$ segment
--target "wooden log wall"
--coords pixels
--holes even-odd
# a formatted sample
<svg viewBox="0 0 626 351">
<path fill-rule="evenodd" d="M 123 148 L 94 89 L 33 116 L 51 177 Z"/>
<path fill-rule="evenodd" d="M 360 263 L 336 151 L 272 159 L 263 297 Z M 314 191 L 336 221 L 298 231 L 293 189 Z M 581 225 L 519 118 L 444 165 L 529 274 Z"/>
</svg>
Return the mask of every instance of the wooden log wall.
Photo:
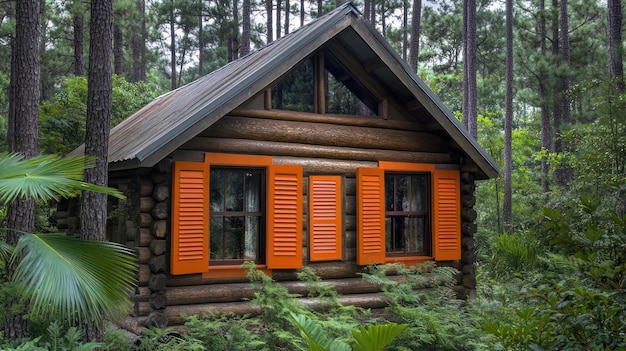
<svg viewBox="0 0 626 351">
<path fill-rule="evenodd" d="M 169 225 L 168 220 L 170 203 L 171 160 L 165 159 L 150 170 L 137 178 L 138 198 L 137 204 L 138 214 L 135 220 L 139 266 L 139 285 L 138 292 L 135 297 L 135 315 L 139 321 L 139 325 L 146 327 L 167 327 L 168 321 L 165 312 L 167 305 L 166 295 L 167 273 L 169 269 L 168 241 Z"/>
<path fill-rule="evenodd" d="M 110 177 L 112 185 L 124 191 L 129 200 L 112 208 L 117 217 L 110 237 L 135 248 L 139 264 L 137 289 L 133 298 L 134 308 L 130 319 L 123 321 L 131 331 L 150 326 L 179 326 L 185 323 L 181 315 L 215 311 L 241 313 L 259 313 L 261 308 L 248 302 L 253 295 L 252 287 L 246 278 L 203 278 L 201 274 L 169 275 L 170 225 L 169 221 L 170 199 L 171 163 L 178 160 L 202 161 L 205 152 L 271 155 L 276 163 L 303 165 L 304 174 L 304 198 L 303 256 L 306 265 L 340 294 L 340 302 L 372 309 L 382 309 L 388 304 L 380 292 L 380 287 L 366 282 L 359 276 L 363 268 L 356 265 L 356 186 L 355 171 L 357 167 L 376 167 L 379 160 L 447 165 L 459 165 L 460 157 L 444 138 L 426 130 L 420 125 L 407 122 L 348 116 L 325 116 L 320 124 L 320 115 L 283 111 L 245 111 L 239 110 L 226 117 L 185 144 L 177 151 L 151 169 L 116 173 Z M 341 261 L 308 262 L 308 185 L 308 176 L 314 174 L 343 175 L 344 218 L 343 225 L 343 256 Z M 462 234 L 463 256 L 461 261 L 445 263 L 460 270 L 455 290 L 460 297 L 473 296 L 476 284 L 475 275 L 474 234 L 476 230 L 474 204 L 474 180 L 471 173 L 462 172 Z M 291 293 L 301 295 L 300 301 L 315 308 L 317 303 L 308 297 L 304 283 L 297 280 L 296 270 L 274 270 L 271 277 Z M 78 227 L 75 215 L 77 205 L 70 202 L 59 204 L 58 219 L 59 228 L 68 231 Z"/>
</svg>

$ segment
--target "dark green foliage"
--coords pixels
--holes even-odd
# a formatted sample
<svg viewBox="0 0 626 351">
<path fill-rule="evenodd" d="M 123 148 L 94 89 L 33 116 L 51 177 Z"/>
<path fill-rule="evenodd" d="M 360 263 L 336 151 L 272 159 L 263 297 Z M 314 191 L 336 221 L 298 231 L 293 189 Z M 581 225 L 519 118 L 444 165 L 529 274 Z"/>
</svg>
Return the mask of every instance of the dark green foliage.
<svg viewBox="0 0 626 351">
<path fill-rule="evenodd" d="M 484 330 L 492 335 L 504 350 L 526 350 L 530 348 L 538 350 L 626 350 L 626 297 L 623 292 L 626 285 L 626 216 L 620 217 L 613 212 L 600 206 L 601 201 L 596 197 L 583 197 L 561 209 L 545 209 L 544 229 L 541 236 L 541 243 L 547 250 L 538 257 L 533 269 L 526 269 L 526 274 L 515 279 L 510 279 L 504 284 L 509 287 L 508 303 L 501 298 L 505 295 L 491 294 L 490 299 L 501 303 L 501 317 L 483 321 Z"/>
<path fill-rule="evenodd" d="M 85 139 L 85 126 L 87 94 L 87 77 L 70 77 L 62 79 L 60 87 L 50 99 L 41 103 L 39 120 L 41 125 L 39 145 L 41 151 L 48 154 L 55 153 L 66 154 L 83 143 Z M 122 77 L 114 76 L 113 81 L 111 127 L 115 126 L 158 96 L 159 91 L 144 82 L 129 83 Z"/>
<path fill-rule="evenodd" d="M 477 343 L 480 336 L 477 327 L 470 317 L 470 312 L 462 301 L 457 299 L 451 289 L 455 282 L 456 270 L 448 267 L 436 267 L 432 261 L 417 266 L 407 268 L 401 265 L 391 265 L 379 267 L 363 278 L 384 285 L 385 295 L 391 300 L 388 310 L 391 314 L 390 320 L 408 325 L 406 331 L 399 336 L 388 350 L 474 350 L 473 344 Z M 384 272 L 389 269 L 397 270 L 401 275 L 403 279 L 399 281 L 388 278 Z"/>
<path fill-rule="evenodd" d="M 92 351 L 103 345 L 99 343 L 91 342 L 84 343 L 82 331 L 75 327 L 64 328 L 61 323 L 55 321 L 50 323 L 41 336 L 33 339 L 23 340 L 17 340 L 4 344 L 0 343 L 1 350 L 19 351 L 23 350 L 34 351 Z"/>
<path fill-rule="evenodd" d="M 197 316 L 190 316 L 185 324 L 189 331 L 189 337 L 194 338 L 206 346 L 210 346 L 210 350 L 219 351 L 244 350 L 262 350 L 266 349 L 266 344 L 260 332 L 265 328 L 256 320 L 245 316 L 241 316 L 221 314 L 211 314 L 201 318 Z"/>
</svg>

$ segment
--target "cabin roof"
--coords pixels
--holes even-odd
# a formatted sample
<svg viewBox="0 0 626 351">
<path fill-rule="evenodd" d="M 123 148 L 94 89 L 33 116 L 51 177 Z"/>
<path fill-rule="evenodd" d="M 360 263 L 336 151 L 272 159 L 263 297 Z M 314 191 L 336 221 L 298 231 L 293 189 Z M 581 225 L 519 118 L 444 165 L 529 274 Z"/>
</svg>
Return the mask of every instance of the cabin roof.
<svg viewBox="0 0 626 351">
<path fill-rule="evenodd" d="M 398 100 L 409 106 L 418 106 L 420 115 L 428 114 L 431 128 L 444 131 L 452 140 L 478 167 L 476 175 L 478 179 L 496 177 L 500 168 L 483 148 L 474 140 L 441 101 L 412 70 L 370 23 L 363 19 L 359 11 L 350 3 L 346 3 L 305 26 L 195 81 L 160 96 L 112 129 L 110 133 L 108 157 L 111 171 L 141 167 L 151 167 L 203 130 L 252 97 L 265 89 L 291 69 L 325 45 L 339 45 L 349 51 Z M 71 154 L 82 153 L 82 146 Z"/>
</svg>

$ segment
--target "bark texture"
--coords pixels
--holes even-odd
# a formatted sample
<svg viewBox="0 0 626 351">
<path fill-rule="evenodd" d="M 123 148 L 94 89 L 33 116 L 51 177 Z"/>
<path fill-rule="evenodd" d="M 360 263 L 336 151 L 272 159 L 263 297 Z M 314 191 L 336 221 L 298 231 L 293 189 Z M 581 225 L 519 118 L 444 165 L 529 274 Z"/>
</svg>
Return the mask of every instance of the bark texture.
<svg viewBox="0 0 626 351">
<path fill-rule="evenodd" d="M 503 213 L 503 226 L 505 231 L 511 228 L 512 222 L 512 183 L 511 179 L 512 169 L 512 138 L 513 100 L 513 69 L 514 65 L 513 58 L 513 31 L 512 27 L 513 15 L 513 9 L 512 0 L 506 0 L 506 80 L 505 116 L 504 127 L 504 190 Z"/>
<path fill-rule="evenodd" d="M 409 61 L 410 66 L 414 72 L 418 72 L 419 44 L 420 36 L 421 14 L 421 10 L 422 4 L 421 0 L 413 0 L 413 10 L 411 20 L 411 28 L 409 57 L 410 63 Z"/>
<path fill-rule="evenodd" d="M 113 27 L 113 9 L 112 0 L 104 0 L 92 3 L 90 30 L 90 52 L 89 61 L 87 115 L 85 145 L 85 155 L 96 157 L 95 166 L 85 171 L 85 181 L 91 183 L 104 186 L 108 185 L 108 139 L 111 111 L 112 67 L 111 62 Z M 102 241 L 106 239 L 106 211 L 107 197 L 103 194 L 88 192 L 84 192 L 81 207 L 80 233 L 82 238 Z"/>
<path fill-rule="evenodd" d="M 25 158 L 30 158 L 37 155 L 38 141 L 38 118 L 40 71 L 39 53 L 40 27 L 40 8 L 41 2 L 37 0 L 26 0 L 16 2 L 16 32 L 12 56 L 13 60 L 11 90 L 12 92 L 8 138 L 9 151 L 21 154 Z M 35 223 L 35 201 L 31 198 L 26 199 L 19 199 L 10 204 L 7 215 L 7 243 L 15 246 L 24 232 L 33 232 Z M 10 339 L 20 338 L 28 335 L 28 325 L 22 314 L 18 311 L 10 315 L 4 325 L 4 336 Z M 12 278 L 16 261 L 7 267 L 8 279 Z M 10 300 L 4 302 L 13 305 Z"/>
</svg>

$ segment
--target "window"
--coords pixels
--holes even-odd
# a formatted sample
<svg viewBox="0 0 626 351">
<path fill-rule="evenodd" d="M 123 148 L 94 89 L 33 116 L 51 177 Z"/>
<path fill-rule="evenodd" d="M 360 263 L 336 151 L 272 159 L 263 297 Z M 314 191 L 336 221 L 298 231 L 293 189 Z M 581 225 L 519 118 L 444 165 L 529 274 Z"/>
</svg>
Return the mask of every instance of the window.
<svg viewBox="0 0 626 351">
<path fill-rule="evenodd" d="M 418 261 L 429 259 L 442 260 L 457 260 L 461 258 L 460 213 L 460 174 L 459 170 L 437 169 L 433 164 L 416 164 L 380 161 L 379 168 L 357 168 L 357 264 L 362 265 L 399 261 L 403 262 Z"/>
<path fill-rule="evenodd" d="M 425 256 L 430 255 L 430 246 L 429 181 L 430 175 L 422 173 L 385 173 L 385 216 L 386 248 L 387 256 L 405 256 L 416 255 Z"/>
<path fill-rule="evenodd" d="M 271 88 L 271 109 L 275 109 L 324 114 L 324 113 L 366 116 L 378 116 L 380 101 L 362 85 L 346 67 L 337 59 L 328 52 L 322 52 L 314 57 L 305 61 L 287 74 Z"/>
<path fill-rule="evenodd" d="M 302 192 L 302 166 L 272 164 L 272 157 L 228 154 L 205 153 L 204 162 L 175 162 L 173 168 L 171 225 L 172 231 L 170 270 L 172 274 L 206 273 L 208 277 L 246 276 L 239 266 L 244 261 L 255 261 L 260 269 L 294 269 L 302 267 L 302 219 L 303 215 Z"/>
<path fill-rule="evenodd" d="M 264 234 L 263 222 L 264 214 L 264 169 L 257 169 L 226 167 L 211 167 L 210 172 L 210 233 L 209 252 L 210 264 L 240 264 L 244 261 L 264 262 L 263 242 Z"/>
</svg>

